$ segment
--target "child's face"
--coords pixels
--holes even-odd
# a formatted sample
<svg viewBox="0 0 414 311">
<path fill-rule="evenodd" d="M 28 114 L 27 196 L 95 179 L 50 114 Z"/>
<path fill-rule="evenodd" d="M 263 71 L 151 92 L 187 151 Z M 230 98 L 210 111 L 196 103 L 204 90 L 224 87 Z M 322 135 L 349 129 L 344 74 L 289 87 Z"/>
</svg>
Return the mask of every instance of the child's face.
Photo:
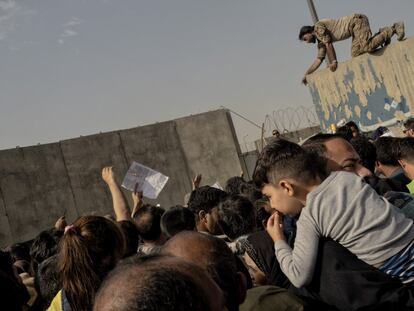
<svg viewBox="0 0 414 311">
<path fill-rule="evenodd" d="M 263 186 L 262 193 L 269 198 L 271 208 L 275 209 L 284 215 L 295 216 L 299 215 L 303 207 L 303 205 L 295 196 L 293 184 L 290 188 L 288 187 L 282 187 L 280 184 L 276 185 L 270 183 Z"/>
</svg>

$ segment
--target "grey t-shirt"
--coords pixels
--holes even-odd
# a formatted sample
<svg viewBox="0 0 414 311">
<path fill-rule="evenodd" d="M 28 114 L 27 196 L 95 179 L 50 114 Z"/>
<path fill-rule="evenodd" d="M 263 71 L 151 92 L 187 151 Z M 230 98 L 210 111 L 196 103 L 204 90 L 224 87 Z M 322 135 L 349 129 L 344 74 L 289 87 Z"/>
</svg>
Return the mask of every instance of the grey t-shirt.
<svg viewBox="0 0 414 311">
<path fill-rule="evenodd" d="M 333 172 L 315 190 L 308 194 L 305 206 L 297 223 L 297 232 L 293 251 L 285 241 L 276 241 L 275 246 L 275 253 L 283 272 L 296 287 L 301 287 L 307 284 L 312 280 L 318 249 L 319 237 L 329 237 L 338 242 L 362 260 L 369 264 L 377 267 L 404 248 L 410 242 L 414 239 L 414 232 L 413 221 L 407 218 L 395 207 L 377 193 L 359 177 L 354 174 L 345 172 Z"/>
</svg>

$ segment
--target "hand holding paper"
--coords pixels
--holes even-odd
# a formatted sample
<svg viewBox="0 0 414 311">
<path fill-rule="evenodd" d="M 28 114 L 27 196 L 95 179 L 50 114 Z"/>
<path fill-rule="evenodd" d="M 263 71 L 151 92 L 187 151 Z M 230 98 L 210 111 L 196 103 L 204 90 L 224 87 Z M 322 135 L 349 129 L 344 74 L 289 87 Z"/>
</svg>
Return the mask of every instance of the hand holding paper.
<svg viewBox="0 0 414 311">
<path fill-rule="evenodd" d="M 169 178 L 161 173 L 154 170 L 150 168 L 136 162 L 133 162 L 126 174 L 122 184 L 122 187 L 133 192 L 141 192 L 144 197 L 151 199 L 156 199 L 166 184 Z M 138 189 L 135 188 L 138 183 Z"/>
</svg>

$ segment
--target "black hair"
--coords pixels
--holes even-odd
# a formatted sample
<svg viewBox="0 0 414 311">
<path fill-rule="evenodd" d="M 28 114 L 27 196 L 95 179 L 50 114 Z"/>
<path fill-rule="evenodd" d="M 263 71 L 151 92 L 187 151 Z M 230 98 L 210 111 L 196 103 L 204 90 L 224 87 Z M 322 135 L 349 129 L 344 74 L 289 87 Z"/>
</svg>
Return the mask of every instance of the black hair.
<svg viewBox="0 0 414 311">
<path fill-rule="evenodd" d="M 381 137 L 376 140 L 375 144 L 376 150 L 376 160 L 382 164 L 384 165 L 397 167 L 400 166 L 395 156 L 395 150 L 398 139 L 393 137 Z"/>
<path fill-rule="evenodd" d="M 219 202 L 224 199 L 228 194 L 224 191 L 208 186 L 203 186 L 191 192 L 190 198 L 188 203 L 188 207 L 194 214 L 198 222 L 199 212 L 203 210 L 209 212 L 214 208 L 218 206 Z"/>
<path fill-rule="evenodd" d="M 19 274 L 23 273 L 27 273 L 32 276 L 33 276 L 33 272 L 31 266 L 30 248 L 28 244 L 26 243 L 16 243 L 10 247 L 10 254 L 18 273 Z"/>
<path fill-rule="evenodd" d="M 250 200 L 250 202 L 254 203 L 255 201 L 263 198 L 263 195 L 259 189 L 254 186 L 256 185 L 249 183 L 245 183 L 241 186 L 241 190 L 240 195 Z"/>
<path fill-rule="evenodd" d="M 345 125 L 343 126 L 338 128 L 336 134 L 341 136 L 348 141 L 350 141 L 353 137 L 353 133 L 351 127 L 352 126 Z"/>
<path fill-rule="evenodd" d="M 179 270 L 172 267 L 166 267 L 156 264 L 157 259 L 164 257 L 160 255 L 150 255 L 141 257 L 134 256 L 127 259 L 120 263 L 106 278 L 96 296 L 96 301 L 99 306 L 99 300 L 101 296 L 111 295 L 111 299 L 105 298 L 109 300 L 105 305 L 104 311 L 180 311 L 184 310 L 205 311 L 209 311 L 210 307 L 202 288 L 190 276 Z M 127 279 L 131 280 L 128 284 L 127 290 L 121 291 L 115 289 L 119 284 L 124 283 Z M 95 306 L 95 310 L 99 310 Z"/>
<path fill-rule="evenodd" d="M 403 126 L 407 129 L 414 129 L 414 118 L 410 118 L 406 120 L 403 124 Z"/>
<path fill-rule="evenodd" d="M 362 165 L 368 169 L 372 172 L 375 172 L 376 150 L 375 145 L 372 143 L 366 138 L 362 136 L 360 136 L 353 138 L 350 142 L 355 150 L 359 155 L 362 162 Z"/>
<path fill-rule="evenodd" d="M 138 232 L 139 236 L 144 240 L 149 241 L 154 241 L 160 238 L 162 232 L 161 231 L 160 223 L 162 215 L 163 215 L 164 211 L 162 208 L 148 204 L 145 204 L 135 213 L 134 218 Z"/>
<path fill-rule="evenodd" d="M 15 261 L 24 260 L 29 262 L 31 261 L 30 252 L 30 248 L 28 245 L 21 243 L 15 243 L 17 244 L 13 244 L 10 248 L 10 254 L 14 263 Z"/>
<path fill-rule="evenodd" d="M 180 232 L 186 230 L 190 231 L 194 231 L 196 227 L 195 217 L 194 213 L 187 208 L 180 206 L 175 206 L 166 211 L 161 218 L 161 229 L 168 239 Z"/>
<path fill-rule="evenodd" d="M 246 183 L 244 179 L 243 178 L 238 176 L 235 176 L 228 179 L 225 186 L 225 189 L 224 189 L 227 193 L 237 195 L 241 193 L 241 187 Z"/>
<path fill-rule="evenodd" d="M 243 235 L 249 234 L 254 231 L 256 222 L 255 208 L 249 199 L 241 196 L 237 196 L 233 195 L 228 197 L 228 198 L 220 203 L 218 207 L 218 224 L 221 228 L 224 234 L 232 240 L 234 240 Z"/>
<path fill-rule="evenodd" d="M 344 125 L 350 127 L 354 127 L 358 132 L 360 131 L 358 126 L 357 125 L 354 121 L 349 121 Z"/>
<path fill-rule="evenodd" d="M 389 129 L 386 127 L 381 126 L 379 127 L 372 133 L 371 132 L 371 136 L 372 140 L 376 141 L 377 140 L 383 135 L 388 132 L 389 132 Z"/>
<path fill-rule="evenodd" d="M 403 137 L 405 138 L 398 139 L 395 144 L 395 157 L 399 160 L 403 159 L 414 163 L 414 138 L 412 137 Z"/>
<path fill-rule="evenodd" d="M 276 184 L 281 178 L 289 178 L 306 183 L 316 178 L 324 179 L 327 175 L 326 168 L 326 162 L 316 154 L 307 152 L 300 146 L 298 144 L 282 139 L 275 139 L 270 142 L 262 151 L 257 161 L 253 176 L 253 178 L 257 187 L 261 188 L 270 182 Z"/>
<path fill-rule="evenodd" d="M 123 257 L 127 257 L 132 255 L 136 253 L 137 251 L 138 246 L 139 242 L 139 235 L 138 230 L 135 224 L 131 221 L 127 220 L 122 220 L 124 221 L 119 221 L 117 222 L 124 236 L 125 240 L 125 249 Z"/>
<path fill-rule="evenodd" d="M 34 273 L 36 273 L 38 265 L 45 260 L 50 257 L 54 255 L 58 252 L 58 245 L 60 237 L 58 233 L 54 230 L 47 230 L 41 232 L 34 240 L 31 246 L 30 250 L 30 254 L 32 262 L 32 268 Z"/>
<path fill-rule="evenodd" d="M 264 198 L 259 200 L 255 201 L 254 205 L 256 210 L 256 229 L 259 230 L 263 230 L 267 222 L 271 215 L 265 208 L 265 206 L 269 204 L 269 203 L 268 199 Z"/>
<path fill-rule="evenodd" d="M 303 148 L 307 151 L 311 153 L 314 153 L 318 155 L 323 157 L 327 151 L 327 149 L 325 145 L 325 143 L 333 139 L 338 139 L 336 138 L 345 139 L 342 135 L 338 134 L 331 134 L 319 133 L 307 139 L 302 145 Z"/>
<path fill-rule="evenodd" d="M 24 285 L 19 281 L 14 273 L 12 261 L 10 254 L 11 253 L 0 251 L 0 281 L 1 303 L 1 309 L 11 311 L 21 311 L 23 307 L 28 301 L 30 297 L 28 292 Z"/>
<path fill-rule="evenodd" d="M 15 278 L 15 275 L 13 265 L 13 261 L 11 256 L 9 252 L 4 252 L 0 250 L 0 270 L 13 278 Z"/>
<path fill-rule="evenodd" d="M 303 41 L 303 37 L 305 34 L 312 33 L 314 30 L 314 26 L 306 25 L 307 26 L 302 26 L 300 29 L 299 36 L 299 40 Z"/>
<path fill-rule="evenodd" d="M 61 275 L 58 270 L 58 259 L 56 254 L 47 259 L 42 262 L 38 267 L 37 272 L 35 276 L 35 287 L 41 301 L 42 309 L 45 310 L 47 309 L 58 292 L 62 288 L 63 284 Z"/>
</svg>

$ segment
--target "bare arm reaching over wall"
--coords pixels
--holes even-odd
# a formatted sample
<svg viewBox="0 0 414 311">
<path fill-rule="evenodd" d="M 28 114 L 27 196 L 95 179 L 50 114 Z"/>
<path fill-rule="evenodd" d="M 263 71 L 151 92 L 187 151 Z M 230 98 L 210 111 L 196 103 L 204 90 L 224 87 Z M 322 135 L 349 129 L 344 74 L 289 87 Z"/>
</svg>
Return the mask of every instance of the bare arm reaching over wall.
<svg viewBox="0 0 414 311">
<path fill-rule="evenodd" d="M 306 85 L 307 85 L 307 81 L 306 77 L 307 75 L 312 73 L 317 70 L 320 66 L 323 60 L 324 59 L 317 58 L 312 64 L 309 68 L 305 73 L 304 78 L 303 76 L 302 83 Z"/>
</svg>

